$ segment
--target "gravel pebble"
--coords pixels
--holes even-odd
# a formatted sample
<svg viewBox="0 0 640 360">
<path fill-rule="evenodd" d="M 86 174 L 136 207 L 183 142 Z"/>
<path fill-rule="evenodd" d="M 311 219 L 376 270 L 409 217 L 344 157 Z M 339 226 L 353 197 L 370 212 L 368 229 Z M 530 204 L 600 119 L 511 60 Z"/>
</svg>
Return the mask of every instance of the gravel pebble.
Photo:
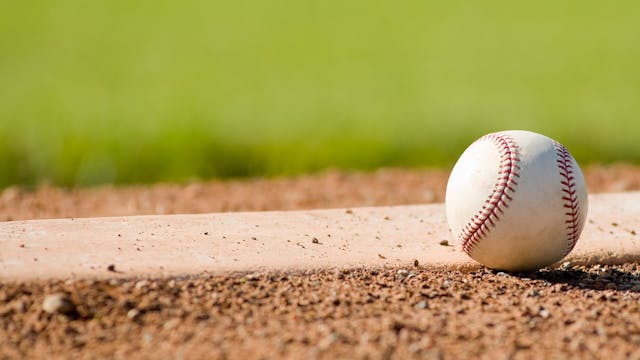
<svg viewBox="0 0 640 360">
<path fill-rule="evenodd" d="M 55 314 L 57 313 L 65 315 L 71 315 L 75 313 L 76 307 L 67 295 L 62 293 L 54 293 L 46 296 L 42 304 L 42 309 L 46 312 L 51 314 Z"/>
<path fill-rule="evenodd" d="M 135 309 L 132 309 L 127 312 L 127 316 L 129 319 L 136 320 L 139 316 L 141 314 L 139 310 Z"/>
</svg>

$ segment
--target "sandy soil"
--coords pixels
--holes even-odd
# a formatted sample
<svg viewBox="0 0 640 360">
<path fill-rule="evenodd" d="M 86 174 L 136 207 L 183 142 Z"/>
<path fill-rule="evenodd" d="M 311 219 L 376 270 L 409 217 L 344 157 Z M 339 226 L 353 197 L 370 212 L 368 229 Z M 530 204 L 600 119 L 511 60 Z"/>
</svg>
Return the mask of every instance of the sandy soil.
<svg viewBox="0 0 640 360">
<path fill-rule="evenodd" d="M 49 358 L 167 358 L 344 358 L 534 358 L 640 358 L 640 268 L 637 264 L 579 267 L 568 264 L 564 268 L 527 274 L 504 274 L 481 269 L 467 272 L 442 268 L 406 268 L 348 269 L 290 273 L 237 274 L 159 279 L 125 279 L 12 282 L 0 283 L 0 358 L 44 357 Z M 234 181 L 199 184 L 66 190 L 45 186 L 33 191 L 8 188 L 0 194 L 0 219 L 16 219 L 279 209 L 297 209 L 438 202 L 443 199 L 447 173 L 442 171 L 411 171 L 388 169 L 369 174 L 332 172 L 290 179 Z M 640 190 L 640 169 L 625 165 L 585 169 L 590 192 Z"/>
</svg>

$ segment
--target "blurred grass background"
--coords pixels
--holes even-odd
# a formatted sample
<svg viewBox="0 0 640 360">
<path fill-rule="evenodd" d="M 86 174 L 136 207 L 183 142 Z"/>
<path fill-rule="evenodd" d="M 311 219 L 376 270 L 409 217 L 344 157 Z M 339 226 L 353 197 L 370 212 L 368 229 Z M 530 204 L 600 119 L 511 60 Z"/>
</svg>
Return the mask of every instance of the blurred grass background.
<svg viewBox="0 0 640 360">
<path fill-rule="evenodd" d="M 627 0 L 608 3 L 593 0 L 548 2 L 492 0 L 476 3 L 455 0 L 349 1 L 238 0 L 229 2 L 208 0 L 162 1 L 0 0 L 0 187 L 15 184 L 30 185 L 45 181 L 67 186 L 107 183 L 138 183 L 309 172 L 328 167 L 367 169 L 383 166 L 450 166 L 471 141 L 487 132 L 505 129 L 527 129 L 544 133 L 564 143 L 582 163 L 640 160 L 640 2 Z"/>
</svg>

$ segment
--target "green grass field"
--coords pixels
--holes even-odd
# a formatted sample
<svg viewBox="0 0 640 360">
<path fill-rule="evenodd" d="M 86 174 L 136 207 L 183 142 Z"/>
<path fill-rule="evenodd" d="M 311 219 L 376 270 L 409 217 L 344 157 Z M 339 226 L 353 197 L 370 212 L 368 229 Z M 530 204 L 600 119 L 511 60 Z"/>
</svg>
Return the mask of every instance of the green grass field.
<svg viewBox="0 0 640 360">
<path fill-rule="evenodd" d="M 504 129 L 528 129 L 550 135 L 566 144 L 581 163 L 640 160 L 640 2 L 630 0 L 608 3 L 593 0 L 548 2 L 495 0 L 482 2 L 412 0 L 406 1 L 203 1 L 46 0 L 0 1 L 0 186 L 48 181 L 62 185 L 192 180 L 213 177 L 289 174 L 331 167 L 367 169 L 382 166 L 450 166 L 467 144 L 484 133 Z"/>
</svg>

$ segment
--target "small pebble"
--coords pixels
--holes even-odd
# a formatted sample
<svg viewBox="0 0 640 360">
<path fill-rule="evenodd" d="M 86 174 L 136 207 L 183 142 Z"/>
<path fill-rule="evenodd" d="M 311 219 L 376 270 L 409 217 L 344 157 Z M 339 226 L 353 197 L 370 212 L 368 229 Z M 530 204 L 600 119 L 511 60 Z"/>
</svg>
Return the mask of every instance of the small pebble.
<svg viewBox="0 0 640 360">
<path fill-rule="evenodd" d="M 245 279 L 249 281 L 258 281 L 260 278 L 259 274 L 255 273 L 251 273 L 244 276 Z"/>
<path fill-rule="evenodd" d="M 181 320 L 178 318 L 174 318 L 164 323 L 163 328 L 165 330 L 171 330 L 175 328 L 180 324 Z"/>
<path fill-rule="evenodd" d="M 439 245 L 444 246 L 449 246 L 449 244 L 448 240 L 441 240 L 439 243 Z"/>
<path fill-rule="evenodd" d="M 27 306 L 24 301 L 17 301 L 13 304 L 13 308 L 16 312 L 21 313 L 25 313 L 27 309 Z"/>
<path fill-rule="evenodd" d="M 76 312 L 76 308 L 72 301 L 69 299 L 67 295 L 60 293 L 52 294 L 46 296 L 43 302 L 42 307 L 44 311 L 48 313 L 53 314 L 57 313 L 65 315 L 71 315 Z"/>
<path fill-rule="evenodd" d="M 428 305 L 426 301 L 421 301 L 419 302 L 415 305 L 416 310 L 417 309 L 423 309 L 427 308 L 427 304 Z"/>
<path fill-rule="evenodd" d="M 539 311 L 539 315 L 544 319 L 546 319 L 550 317 L 550 315 L 549 311 L 543 308 Z"/>
<path fill-rule="evenodd" d="M 129 310 L 127 313 L 127 317 L 132 320 L 136 320 L 140 315 L 141 314 L 140 311 L 134 308 L 134 309 Z"/>
<path fill-rule="evenodd" d="M 149 281 L 145 280 L 141 280 L 137 282 L 136 281 L 135 288 L 137 289 L 141 289 L 149 285 Z"/>
</svg>

